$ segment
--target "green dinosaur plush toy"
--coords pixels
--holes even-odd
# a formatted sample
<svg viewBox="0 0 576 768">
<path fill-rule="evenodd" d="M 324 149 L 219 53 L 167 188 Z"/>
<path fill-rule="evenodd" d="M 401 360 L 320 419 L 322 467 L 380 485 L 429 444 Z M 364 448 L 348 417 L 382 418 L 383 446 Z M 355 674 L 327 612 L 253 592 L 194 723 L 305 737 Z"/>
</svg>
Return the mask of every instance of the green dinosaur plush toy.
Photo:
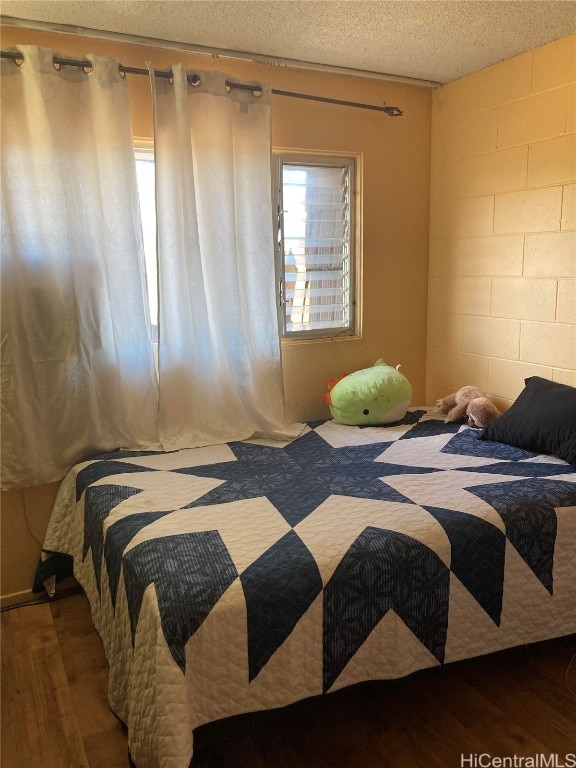
<svg viewBox="0 0 576 768">
<path fill-rule="evenodd" d="M 412 387 L 406 378 L 398 369 L 388 365 L 380 358 L 372 367 L 360 370 L 350 374 L 344 374 L 340 380 L 329 380 L 328 385 L 329 391 L 322 400 L 329 405 L 333 418 L 346 425 L 378 425 L 394 423 L 401 420 L 410 404 L 412 396 Z"/>
</svg>

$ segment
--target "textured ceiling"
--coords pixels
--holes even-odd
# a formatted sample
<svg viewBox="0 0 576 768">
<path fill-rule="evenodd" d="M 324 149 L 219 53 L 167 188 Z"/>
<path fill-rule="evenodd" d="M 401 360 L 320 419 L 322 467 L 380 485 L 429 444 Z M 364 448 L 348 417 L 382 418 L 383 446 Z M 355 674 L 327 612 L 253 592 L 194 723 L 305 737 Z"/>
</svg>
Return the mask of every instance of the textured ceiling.
<svg viewBox="0 0 576 768">
<path fill-rule="evenodd" d="M 227 50 L 441 82 L 447 82 L 507 58 L 576 32 L 576 0 L 457 0 L 397 0 L 392 2 L 376 0 L 225 0 L 1 0 L 2 15 L 27 20 L 53 23 Z"/>
</svg>

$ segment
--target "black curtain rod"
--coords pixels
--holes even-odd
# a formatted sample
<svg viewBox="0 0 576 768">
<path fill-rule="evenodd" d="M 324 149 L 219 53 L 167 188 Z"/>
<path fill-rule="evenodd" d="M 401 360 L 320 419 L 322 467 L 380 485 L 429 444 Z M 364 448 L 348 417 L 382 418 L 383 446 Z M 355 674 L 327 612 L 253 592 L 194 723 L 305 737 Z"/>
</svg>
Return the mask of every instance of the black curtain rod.
<svg viewBox="0 0 576 768">
<path fill-rule="evenodd" d="M 273 95 L 309 100 L 382 112 L 394 117 L 403 115 L 403 111 L 395 106 L 380 106 L 311 95 L 275 89 L 270 89 Z M 90 68 L 93 64 L 88 60 L 71 59 L 54 56 L 53 63 L 57 66 L 70 66 L 85 69 Z M 254 86 L 247 84 L 226 81 L 226 88 L 231 89 L 251 90 L 256 96 L 262 93 L 260 86 Z M 149 70 L 142 68 L 132 67 L 118 64 L 120 74 L 150 75 Z M 0 58 L 6 58 L 15 61 L 23 59 L 23 55 L 16 51 L 0 51 Z M 171 70 L 155 70 L 154 76 L 167 79 L 172 79 L 173 75 Z M 199 84 L 199 76 L 192 74 L 187 76 L 191 85 Z"/>
</svg>

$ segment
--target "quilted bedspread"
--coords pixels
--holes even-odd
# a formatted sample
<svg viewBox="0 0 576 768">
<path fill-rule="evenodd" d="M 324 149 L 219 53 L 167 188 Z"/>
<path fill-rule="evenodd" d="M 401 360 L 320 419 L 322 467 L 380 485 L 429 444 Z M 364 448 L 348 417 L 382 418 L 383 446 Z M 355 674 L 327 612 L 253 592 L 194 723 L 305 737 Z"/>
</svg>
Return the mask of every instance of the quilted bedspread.
<svg viewBox="0 0 576 768">
<path fill-rule="evenodd" d="M 254 440 L 167 453 L 117 451 L 77 465 L 63 482 L 48 529 L 45 550 L 72 555 L 75 575 L 86 591 L 110 667 L 109 699 L 112 709 L 127 724 L 131 755 L 138 768 L 187 768 L 192 757 L 193 729 L 204 723 L 235 714 L 280 706 L 365 680 L 401 677 L 420 669 L 576 631 L 576 471 L 563 461 L 479 439 L 479 432 L 460 425 L 445 425 L 437 412 L 411 408 L 402 423 L 387 427 L 350 428 L 331 421 L 310 424 L 301 436 L 288 444 Z"/>
</svg>

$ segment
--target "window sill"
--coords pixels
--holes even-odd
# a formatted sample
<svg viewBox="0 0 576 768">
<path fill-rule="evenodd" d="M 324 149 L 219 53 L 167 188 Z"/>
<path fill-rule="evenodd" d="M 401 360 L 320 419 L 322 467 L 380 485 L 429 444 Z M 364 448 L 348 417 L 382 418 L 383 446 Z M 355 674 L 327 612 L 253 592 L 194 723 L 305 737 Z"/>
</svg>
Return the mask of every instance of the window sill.
<svg viewBox="0 0 576 768">
<path fill-rule="evenodd" d="M 305 337 L 294 338 L 285 337 L 281 339 L 281 347 L 287 347 L 303 345 L 318 344 L 336 342 L 341 342 L 362 341 L 362 337 L 356 334 L 352 334 L 350 335 L 341 335 L 303 338 Z"/>
</svg>

